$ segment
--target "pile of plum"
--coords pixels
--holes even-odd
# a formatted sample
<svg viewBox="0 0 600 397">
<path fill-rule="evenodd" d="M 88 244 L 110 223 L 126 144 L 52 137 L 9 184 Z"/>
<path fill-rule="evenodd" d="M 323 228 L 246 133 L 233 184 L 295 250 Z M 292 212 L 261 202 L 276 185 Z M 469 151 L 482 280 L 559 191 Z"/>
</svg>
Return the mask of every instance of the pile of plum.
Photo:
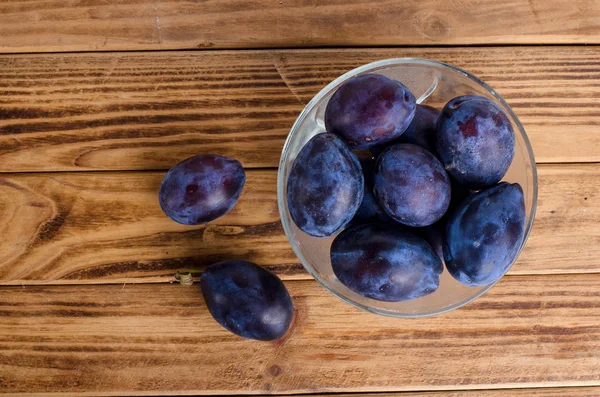
<svg viewBox="0 0 600 397">
<path fill-rule="evenodd" d="M 292 322 L 294 310 L 292 300 L 285 286 L 277 276 L 253 263 L 240 260 L 230 260 L 209 265 L 201 274 L 201 285 L 204 298 L 209 311 L 216 321 L 229 331 L 246 338 L 260 340 L 274 340 L 282 338 L 288 330 Z M 231 211 L 241 195 L 246 178 L 242 164 L 237 160 L 215 154 L 207 154 L 192 157 L 180 162 L 168 171 L 161 184 L 159 191 L 159 202 L 165 214 L 178 223 L 189 225 L 200 225 L 213 221 Z"/>
<path fill-rule="evenodd" d="M 494 102 L 481 96 L 460 96 L 449 101 L 442 110 L 416 104 L 414 95 L 402 83 L 378 74 L 364 74 L 348 80 L 332 96 L 325 110 L 325 132 L 316 135 L 301 149 L 292 165 L 287 184 L 287 203 L 291 217 L 299 229 L 314 237 L 335 237 L 331 247 L 331 261 L 333 272 L 342 283 L 360 295 L 383 301 L 405 301 L 425 296 L 437 290 L 444 265 L 455 279 L 468 286 L 488 285 L 503 276 L 517 256 L 524 238 L 525 226 L 525 207 L 522 187 L 501 181 L 511 164 L 515 149 L 515 137 L 510 120 Z"/>
</svg>

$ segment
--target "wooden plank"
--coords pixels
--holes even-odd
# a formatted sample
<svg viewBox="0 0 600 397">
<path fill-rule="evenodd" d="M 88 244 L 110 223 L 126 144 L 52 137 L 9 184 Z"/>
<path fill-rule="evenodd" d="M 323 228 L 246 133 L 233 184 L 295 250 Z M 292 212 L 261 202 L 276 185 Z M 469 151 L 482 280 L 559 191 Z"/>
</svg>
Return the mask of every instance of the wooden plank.
<svg viewBox="0 0 600 397">
<path fill-rule="evenodd" d="M 471 71 L 492 85 L 514 108 L 528 132 L 538 162 L 577 162 L 600 161 L 600 132 L 600 47 L 503 47 L 499 48 L 438 48 L 335 50 L 180 52 L 35 55 L 0 56 L 0 172 L 87 170 L 133 170 L 166 169 L 184 158 L 203 152 L 214 152 L 239 158 L 247 167 L 276 167 L 285 138 L 292 124 L 306 102 L 330 81 L 352 68 L 378 59 L 398 57 L 424 57 L 451 63 Z"/>
<path fill-rule="evenodd" d="M 309 278 L 292 251 L 280 225 L 276 199 L 276 170 L 249 170 L 245 190 L 238 204 L 231 213 L 204 228 L 184 226 L 171 221 L 161 212 L 156 195 L 163 173 L 156 172 L 102 173 L 57 173 L 4 175 L 0 180 L 0 217 L 3 221 L 0 245 L 0 284 L 70 283 L 111 283 L 162 282 L 172 280 L 177 269 L 194 268 L 201 269 L 214 262 L 229 259 L 246 259 L 264 265 L 286 279 Z M 600 164 L 581 165 L 544 165 L 539 167 L 539 203 L 535 225 L 525 249 L 510 274 L 518 275 L 531 274 L 600 273 Z"/>
<path fill-rule="evenodd" d="M 538 205 L 533 229 L 523 253 L 513 271 L 520 274 L 535 273 L 567 273 L 570 266 L 568 262 L 573 261 L 577 262 L 578 271 L 587 272 L 596 272 L 600 269 L 596 249 L 600 248 L 600 165 L 547 165 L 539 167 L 539 186 Z"/>
<path fill-rule="evenodd" d="M 206 227 L 193 227 L 177 224 L 163 214 L 158 203 L 157 192 L 163 173 L 70 173 L 7 176 L 0 179 L 0 206 L 3 222 L 3 240 L 0 244 L 0 278 L 14 284 L 57 280 L 61 283 L 95 282 L 99 280 L 119 282 L 147 282 L 172 280 L 177 269 L 202 267 L 218 261 L 235 258 L 251 260 L 276 268 L 284 275 L 291 270 L 291 276 L 305 275 L 287 242 L 280 225 L 276 199 L 275 170 L 248 172 L 246 186 L 238 204 L 230 213 Z"/>
<path fill-rule="evenodd" d="M 288 338 L 278 344 L 244 340 L 223 330 L 210 316 L 203 302 L 198 286 L 157 285 L 29 287 L 0 287 L 0 376 L 3 392 L 79 392 L 111 394 L 228 394 L 453 390 L 562 386 L 600 386 L 600 342 L 600 275 L 508 277 L 481 298 L 459 310 L 431 318 L 405 320 L 373 315 L 347 305 L 327 292 L 314 281 L 291 281 L 286 283 L 295 303 L 297 320 Z"/>
<path fill-rule="evenodd" d="M 596 397 L 600 396 L 600 387 L 553 387 L 549 388 L 535 388 L 513 389 L 481 390 L 442 391 L 436 392 L 418 392 L 374 393 L 362 393 L 336 394 L 336 397 L 476 397 L 503 397 L 512 396 L 517 397 L 521 396 L 548 397 Z M 324 397 L 328 394 L 313 394 L 314 397 Z"/>
<path fill-rule="evenodd" d="M 129 0 L 116 3 L 104 0 L 80 1 L 36 0 L 29 1 L 7 0 L 0 3 L 0 51 L 12 52 L 215 48 L 405 45 L 460 44 L 499 44 L 600 43 L 600 4 L 593 0 L 576 0 L 566 3 L 559 0 L 512 0 L 498 4 L 486 1 L 464 0 L 450 2 L 407 0 L 372 1 L 368 0 L 336 1 L 316 4 L 308 0 L 289 0 L 276 2 L 257 0 L 250 3 L 239 0 L 212 2 L 185 2 L 174 0 L 155 2 Z"/>
<path fill-rule="evenodd" d="M 289 128 L 303 107 L 292 94 L 279 74 L 269 56 L 236 54 L 149 53 L 143 54 L 60 55 L 0 57 L 0 98 L 0 159 L 5 165 L 0 170 L 10 172 L 27 171 L 167 169 L 180 160 L 201 152 L 214 152 L 238 158 L 250 167 L 275 166 Z"/>
</svg>

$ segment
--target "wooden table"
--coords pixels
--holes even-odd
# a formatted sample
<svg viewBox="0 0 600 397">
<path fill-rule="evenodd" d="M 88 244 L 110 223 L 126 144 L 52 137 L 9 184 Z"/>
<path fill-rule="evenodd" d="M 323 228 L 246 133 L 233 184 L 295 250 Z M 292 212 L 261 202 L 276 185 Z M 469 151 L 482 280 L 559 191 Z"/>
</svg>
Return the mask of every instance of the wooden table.
<svg viewBox="0 0 600 397">
<path fill-rule="evenodd" d="M 0 10 L 0 392 L 105 395 L 268 394 L 387 392 L 386 396 L 600 396 L 600 35 L 600 0 L 508 0 L 502 3 L 482 0 L 355 0 L 320 2 L 305 0 L 206 1 L 2 0 Z M 487 294 L 463 308 L 437 317 L 414 320 L 393 319 L 368 314 L 341 302 L 318 285 L 301 267 L 285 238 L 279 220 L 276 201 L 276 170 L 282 145 L 292 123 L 308 100 L 333 78 L 354 67 L 378 59 L 403 56 L 432 58 L 466 68 L 492 85 L 513 107 L 528 131 L 538 163 L 540 189 L 536 223 L 523 255 L 507 276 Z M 283 277 L 297 308 L 293 335 L 280 344 L 243 340 L 223 330 L 207 313 L 198 285 L 187 288 L 172 283 L 177 269 L 198 268 L 232 257 L 255 261 Z M 247 185 L 239 204 L 231 213 L 206 227 L 185 227 L 166 219 L 157 202 L 157 188 L 166 169 L 188 156 L 210 152 L 236 157 L 247 167 Z"/>
</svg>

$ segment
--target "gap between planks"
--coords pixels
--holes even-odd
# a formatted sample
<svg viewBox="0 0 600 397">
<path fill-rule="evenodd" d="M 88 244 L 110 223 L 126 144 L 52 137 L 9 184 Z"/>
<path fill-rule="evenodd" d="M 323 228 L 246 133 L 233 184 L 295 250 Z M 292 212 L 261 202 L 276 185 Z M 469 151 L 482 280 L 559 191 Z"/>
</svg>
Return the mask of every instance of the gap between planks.
<svg viewBox="0 0 600 397">
<path fill-rule="evenodd" d="M 447 389 L 439 391 L 384 392 L 355 392 L 351 391 L 326 393 L 313 393 L 307 392 L 279 394 L 257 394 L 252 396 L 259 397 L 304 396 L 311 397 L 507 397 L 507 392 L 512 397 L 600 397 L 600 386 L 592 384 L 588 386 L 576 385 L 540 386 L 512 388 L 468 389 Z M 80 393 L 27 393 L 26 395 L 32 397 L 113 397 L 115 393 L 94 393 L 82 392 Z M 173 391 L 175 392 L 157 392 L 150 396 L 198 396 L 198 393 L 193 391 L 189 392 Z M 144 395 L 137 392 L 119 392 L 119 396 L 129 397 Z M 234 397 L 249 396 L 243 394 L 228 394 L 227 397 Z"/>
<path fill-rule="evenodd" d="M 433 49 L 438 48 L 442 49 L 465 48 L 495 48 L 514 47 L 525 48 L 530 47 L 534 48 L 553 47 L 584 47 L 588 48 L 600 45 L 600 43 L 571 43 L 549 42 L 539 44 L 531 43 L 519 45 L 508 43 L 486 44 L 450 44 L 438 43 L 416 44 L 412 45 L 408 44 L 396 45 L 392 44 L 386 45 L 340 45 L 330 46 L 326 45 L 305 47 L 301 46 L 258 47 L 231 49 L 223 48 L 177 48 L 155 49 L 125 49 L 121 50 L 117 49 L 107 50 L 67 50 L 31 52 L 0 52 L 0 56 L 18 56 L 53 55 L 122 54 L 164 53 L 175 52 L 222 53 L 262 52 L 283 51 L 289 52 L 296 51 L 325 50 L 354 50 L 371 49 L 375 50 L 404 49 Z"/>
</svg>

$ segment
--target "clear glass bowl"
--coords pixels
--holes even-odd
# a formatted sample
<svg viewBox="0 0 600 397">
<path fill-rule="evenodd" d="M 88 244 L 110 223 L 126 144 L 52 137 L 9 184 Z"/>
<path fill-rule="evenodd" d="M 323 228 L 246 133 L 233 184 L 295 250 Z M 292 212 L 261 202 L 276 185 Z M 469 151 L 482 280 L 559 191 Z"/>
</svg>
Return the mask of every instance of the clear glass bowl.
<svg viewBox="0 0 600 397">
<path fill-rule="evenodd" d="M 480 296 L 491 288 L 494 284 L 478 287 L 469 287 L 458 282 L 446 270 L 442 273 L 438 290 L 427 296 L 406 302 L 384 302 L 361 296 L 344 286 L 333 273 L 330 260 L 330 248 L 333 238 L 316 238 L 308 235 L 297 228 L 290 216 L 286 198 L 287 181 L 294 159 L 308 140 L 316 134 L 325 131 L 324 114 L 327 103 L 339 86 L 352 77 L 366 73 L 378 73 L 399 81 L 408 86 L 417 99 L 417 103 L 424 103 L 441 109 L 449 100 L 460 95 L 475 94 L 490 98 L 505 111 L 512 123 L 516 137 L 516 144 L 514 160 L 503 180 L 520 184 L 524 190 L 526 209 L 526 230 L 521 249 L 524 245 L 532 226 L 537 202 L 537 175 L 534 157 L 531 146 L 524 129 L 517 117 L 501 96 L 481 80 L 469 73 L 453 66 L 427 59 L 399 58 L 377 61 L 357 68 L 341 76 L 322 89 L 307 105 L 297 119 L 290 132 L 283 149 L 278 172 L 278 202 L 281 219 L 285 233 L 294 251 L 307 271 L 328 290 L 346 302 L 373 313 L 397 317 L 420 317 L 434 315 L 458 308 Z"/>
</svg>

